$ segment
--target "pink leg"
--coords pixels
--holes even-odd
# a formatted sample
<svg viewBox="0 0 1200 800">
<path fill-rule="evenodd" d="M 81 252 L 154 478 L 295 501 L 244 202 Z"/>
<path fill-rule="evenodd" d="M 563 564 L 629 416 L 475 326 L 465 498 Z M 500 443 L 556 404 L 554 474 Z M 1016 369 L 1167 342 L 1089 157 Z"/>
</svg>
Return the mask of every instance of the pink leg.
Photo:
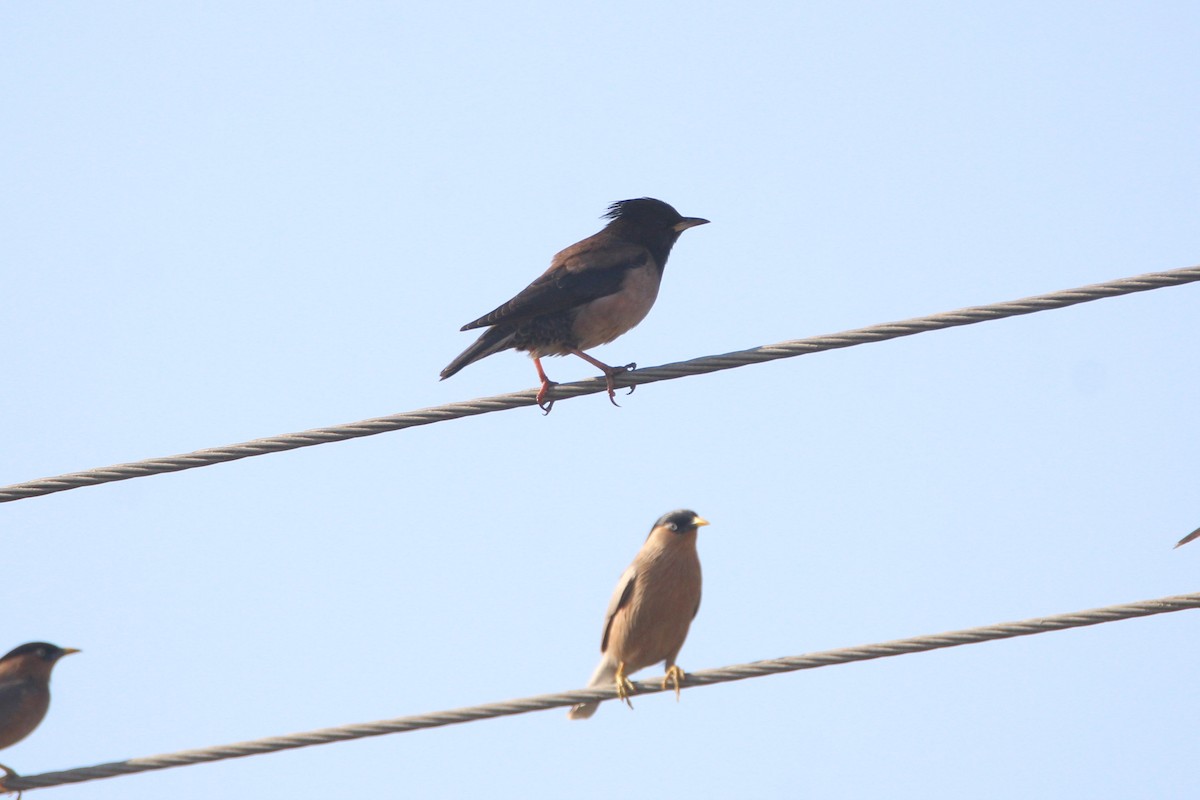
<svg viewBox="0 0 1200 800">
<path fill-rule="evenodd" d="M 585 360 L 602 371 L 605 376 L 607 392 L 611 402 L 615 406 L 619 406 L 615 401 L 615 391 L 614 376 L 629 371 L 636 369 L 636 363 L 632 363 L 619 367 L 612 367 L 588 355 L 584 351 L 572 349 L 571 353 Z M 636 386 L 631 386 L 628 394 L 632 394 Z"/>
<path fill-rule="evenodd" d="M 548 414 L 552 409 L 554 402 L 553 398 L 546 401 L 547 395 L 550 394 L 553 386 L 558 385 L 554 382 L 549 380 L 544 371 L 539 358 L 534 356 L 533 360 L 541 383 L 541 386 L 537 394 L 536 399 L 537 405 L 543 410 L 544 414 Z"/>
</svg>

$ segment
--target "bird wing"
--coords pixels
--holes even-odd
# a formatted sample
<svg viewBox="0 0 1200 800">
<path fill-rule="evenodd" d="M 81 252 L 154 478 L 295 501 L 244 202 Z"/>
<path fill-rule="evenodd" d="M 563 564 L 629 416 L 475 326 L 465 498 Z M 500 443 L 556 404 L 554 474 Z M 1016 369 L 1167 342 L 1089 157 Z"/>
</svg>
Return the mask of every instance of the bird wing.
<svg viewBox="0 0 1200 800">
<path fill-rule="evenodd" d="M 631 564 L 620 577 L 605 614 L 604 632 L 602 638 L 601 653 L 606 652 L 610 633 L 617 612 L 628 604 L 632 596 L 637 577 L 636 566 Z"/>
<path fill-rule="evenodd" d="M 0 720 L 8 720 L 18 713 L 19 708 L 25 700 L 25 696 L 29 683 L 28 679 L 20 677 L 0 678 Z"/>
<path fill-rule="evenodd" d="M 549 269 L 513 298 L 487 314 L 463 326 L 461 331 L 504 323 L 518 323 L 533 317 L 565 310 L 614 293 L 618 291 L 628 271 L 647 265 L 653 259 L 648 249 L 601 232 L 562 251 L 555 256 Z"/>
</svg>

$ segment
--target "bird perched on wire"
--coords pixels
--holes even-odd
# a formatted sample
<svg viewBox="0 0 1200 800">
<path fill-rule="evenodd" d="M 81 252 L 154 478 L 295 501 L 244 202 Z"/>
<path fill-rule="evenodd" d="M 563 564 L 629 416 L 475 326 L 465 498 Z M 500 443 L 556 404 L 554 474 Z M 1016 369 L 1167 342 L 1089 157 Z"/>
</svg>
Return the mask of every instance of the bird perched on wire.
<svg viewBox="0 0 1200 800">
<path fill-rule="evenodd" d="M 606 612 L 601 645 L 602 658 L 588 684 L 589 688 L 614 685 L 619 698 L 632 708 L 628 694 L 634 689 L 628 675 L 661 661 L 667 666 L 662 688 L 672 682 L 678 700 L 681 681 L 686 675 L 676 664 L 676 657 L 682 647 L 701 600 L 701 569 L 696 548 L 697 529 L 710 523 L 690 510 L 676 510 L 664 515 L 656 521 L 641 549 L 619 580 Z M 590 702 L 571 707 L 569 719 L 586 719 L 594 714 L 600 703 Z"/>
<path fill-rule="evenodd" d="M 54 666 L 62 657 L 81 651 L 71 648 L 61 648 L 45 642 L 32 642 L 16 647 L 0 659 L 0 749 L 6 748 L 24 739 L 40 724 L 47 712 L 50 700 L 49 679 Z M 8 778 L 16 774 L 8 768 L 0 765 Z"/>
<path fill-rule="evenodd" d="M 1180 540 L 1174 547 L 1177 548 L 1194 540 L 1200 537 L 1200 528 L 1197 529 Z"/>
<path fill-rule="evenodd" d="M 604 216 L 611 220 L 601 231 L 555 254 L 549 269 L 509 301 L 462 327 L 463 331 L 487 327 L 483 334 L 440 373 L 442 380 L 451 377 L 467 365 L 508 348 L 531 354 L 541 383 L 536 402 L 547 414 L 554 402 L 549 396 L 554 383 L 547 378 L 540 361 L 541 357 L 574 354 L 604 372 L 608 396 L 615 406 L 614 375 L 636 368 L 636 363 L 611 368 L 583 351 L 612 341 L 643 321 L 656 299 L 663 271 L 673 245 L 684 230 L 709 222 L 705 219 L 681 216 L 672 206 L 650 197 L 613 202 Z"/>
</svg>

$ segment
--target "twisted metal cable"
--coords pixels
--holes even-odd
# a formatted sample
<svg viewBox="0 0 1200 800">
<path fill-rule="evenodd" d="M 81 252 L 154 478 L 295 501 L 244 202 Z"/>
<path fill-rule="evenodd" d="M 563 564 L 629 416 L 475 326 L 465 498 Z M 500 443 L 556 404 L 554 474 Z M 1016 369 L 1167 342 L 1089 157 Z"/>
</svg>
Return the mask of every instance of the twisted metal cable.
<svg viewBox="0 0 1200 800">
<path fill-rule="evenodd" d="M 811 337 L 633 371 L 617 377 L 619 386 L 634 386 L 903 337 L 911 335 L 1055 309 L 1106 298 L 1200 281 L 1200 265 L 1186 268 L 1150 273 L 1026 298 L 875 325 L 834 334 Z M 373 435 L 470 416 L 536 404 L 536 391 L 526 391 L 475 399 L 350 423 L 254 440 L 231 445 L 32 480 L 0 488 L 0 502 L 7 502 L 94 485 L 202 467 L 244 458 Z M 556 401 L 604 391 L 604 379 L 596 378 L 558 385 L 554 391 Z"/>
<path fill-rule="evenodd" d="M 367 723 L 342 726 L 219 746 L 183 751 L 62 771 L 10 778 L 0 781 L 0 791 L 22 791 L 255 755 L 355 739 L 425 729 L 568 706 L 587 701 L 614 699 L 613 688 L 578 690 Z M 681 686 L 685 689 L 776 674 L 999 640 L 1191 609 L 1200 607 L 1200 592 L 1127 604 L 897 640 L 887 642 L 748 663 L 689 674 Z M 666 691 L 658 680 L 635 682 L 635 694 L 651 694 Z"/>
</svg>

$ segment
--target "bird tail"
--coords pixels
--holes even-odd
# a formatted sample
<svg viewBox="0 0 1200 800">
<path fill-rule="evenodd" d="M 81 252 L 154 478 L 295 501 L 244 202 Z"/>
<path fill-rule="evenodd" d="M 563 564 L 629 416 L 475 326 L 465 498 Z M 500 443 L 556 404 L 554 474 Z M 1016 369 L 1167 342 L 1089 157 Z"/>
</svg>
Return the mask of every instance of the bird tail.
<svg viewBox="0 0 1200 800">
<path fill-rule="evenodd" d="M 441 381 L 449 378 L 466 366 L 488 356 L 506 349 L 512 346 L 512 330 L 506 327 L 492 327 L 487 330 L 470 346 L 459 355 L 445 368 L 440 373 Z"/>
<path fill-rule="evenodd" d="M 593 688 L 603 686 L 610 686 L 614 684 L 617 671 L 617 664 L 613 663 L 608 657 L 604 657 L 598 665 L 586 688 Z M 599 702 L 590 702 L 576 705 L 571 708 L 568 713 L 568 718 L 574 720 L 590 718 L 596 711 L 599 706 Z"/>
</svg>

